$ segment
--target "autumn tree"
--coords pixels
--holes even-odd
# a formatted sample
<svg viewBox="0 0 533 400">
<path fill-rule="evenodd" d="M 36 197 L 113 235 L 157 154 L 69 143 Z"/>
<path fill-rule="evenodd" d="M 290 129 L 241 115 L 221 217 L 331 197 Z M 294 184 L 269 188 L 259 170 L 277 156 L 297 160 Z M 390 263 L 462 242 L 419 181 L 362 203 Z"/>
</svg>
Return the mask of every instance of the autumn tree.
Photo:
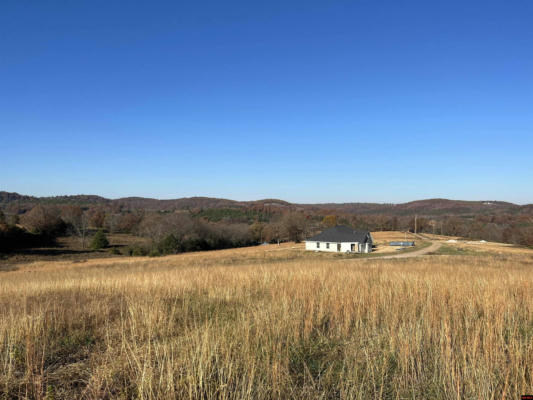
<svg viewBox="0 0 533 400">
<path fill-rule="evenodd" d="M 282 218 L 281 223 L 285 233 L 286 238 L 290 241 L 299 242 L 303 240 L 306 232 L 307 224 L 307 220 L 304 214 L 297 212 L 290 212 L 285 214 Z"/>
<path fill-rule="evenodd" d="M 283 239 L 283 234 L 284 230 L 283 226 L 280 221 L 275 221 L 277 222 L 272 222 L 266 225 L 264 230 L 265 238 L 268 242 L 276 242 L 279 246 L 279 244 Z"/>
<path fill-rule="evenodd" d="M 356 229 L 367 230 L 369 229 L 369 225 L 368 221 L 365 218 L 358 216 L 355 215 L 350 218 L 350 223 L 352 227 Z"/>
<path fill-rule="evenodd" d="M 390 219 L 388 216 L 382 215 L 376 215 L 378 216 L 374 216 L 374 225 L 375 223 L 374 229 L 376 230 L 383 231 L 392 230 L 391 228 Z"/>
<path fill-rule="evenodd" d="M 135 233 L 138 229 L 139 225 L 143 219 L 145 214 L 143 210 L 139 210 L 134 212 L 118 213 L 107 213 L 104 218 L 104 225 L 108 231 L 114 233 L 118 232 Z"/>
<path fill-rule="evenodd" d="M 533 227 L 529 226 L 531 227 L 526 227 L 522 229 L 522 244 L 530 247 L 533 246 Z"/>
<path fill-rule="evenodd" d="M 103 209 L 99 208 L 94 208 L 89 211 L 89 223 L 92 227 L 100 229 L 104 227 L 105 217 L 106 215 Z"/>
<path fill-rule="evenodd" d="M 470 224 L 468 231 L 468 235 L 470 238 L 477 239 L 481 239 L 485 237 L 486 237 L 485 232 L 485 226 L 480 220 L 476 219 L 473 223 Z"/>
<path fill-rule="evenodd" d="M 464 232 L 465 232 L 464 228 L 464 223 L 460 218 L 454 216 L 447 218 L 444 222 L 443 226 L 443 230 L 445 235 L 454 236 L 464 236 Z"/>
<path fill-rule="evenodd" d="M 326 215 L 322 220 L 322 225 L 327 228 L 333 227 L 337 225 L 338 223 L 338 219 L 336 215 Z"/>
<path fill-rule="evenodd" d="M 508 226 L 502 232 L 502 241 L 507 243 L 511 243 L 513 239 L 514 231 L 514 230 L 512 227 Z"/>
<path fill-rule="evenodd" d="M 183 238 L 188 233 L 192 232 L 194 229 L 194 222 L 188 214 L 182 213 L 163 214 L 157 213 L 146 213 L 139 224 L 137 231 L 142 236 L 150 238 L 153 243 L 158 243 L 165 237 L 169 235 L 173 235 L 179 239 Z M 197 226 L 198 229 L 202 229 Z"/>
<path fill-rule="evenodd" d="M 144 210 L 140 210 L 133 212 L 129 212 L 122 214 L 117 226 L 118 231 L 122 232 L 133 233 L 137 228 L 144 216 Z"/>
<path fill-rule="evenodd" d="M 255 221 L 251 226 L 250 228 L 250 232 L 252 236 L 253 240 L 258 241 L 256 242 L 262 243 L 263 241 L 264 236 L 265 224 L 259 221 Z"/>
<path fill-rule="evenodd" d="M 45 207 L 39 204 L 34 207 L 28 212 L 23 215 L 22 220 L 23 226 L 31 232 L 38 234 L 47 235 L 51 236 L 57 234 L 63 227 L 63 222 L 59 216 L 59 210 L 54 207 Z"/>
</svg>

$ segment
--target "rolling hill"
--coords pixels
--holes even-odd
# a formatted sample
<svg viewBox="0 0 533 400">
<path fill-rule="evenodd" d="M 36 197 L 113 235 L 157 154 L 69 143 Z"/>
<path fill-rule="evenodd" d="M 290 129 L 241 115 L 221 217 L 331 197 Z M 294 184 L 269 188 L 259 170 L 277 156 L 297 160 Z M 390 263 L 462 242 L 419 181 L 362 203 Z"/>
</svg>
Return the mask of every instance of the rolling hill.
<svg viewBox="0 0 533 400">
<path fill-rule="evenodd" d="M 23 195 L 12 192 L 0 191 L 0 208 L 11 208 L 16 207 L 27 210 L 38 204 L 74 204 L 86 207 L 100 206 L 127 209 L 142 209 L 154 211 L 170 211 L 174 210 L 231 208 L 283 210 L 299 210 L 321 214 L 358 214 L 362 215 L 381 214 L 402 216 L 415 214 L 431 216 L 446 215 L 518 214 L 531 214 L 533 210 L 533 204 L 521 205 L 500 201 L 473 201 L 442 199 L 427 199 L 395 204 L 389 203 L 338 203 L 304 204 L 292 203 L 277 199 L 267 199 L 252 201 L 239 201 L 219 198 L 201 197 L 194 197 L 162 200 L 158 199 L 138 197 L 131 197 L 115 199 L 109 199 L 95 195 L 81 195 L 42 197 Z"/>
</svg>

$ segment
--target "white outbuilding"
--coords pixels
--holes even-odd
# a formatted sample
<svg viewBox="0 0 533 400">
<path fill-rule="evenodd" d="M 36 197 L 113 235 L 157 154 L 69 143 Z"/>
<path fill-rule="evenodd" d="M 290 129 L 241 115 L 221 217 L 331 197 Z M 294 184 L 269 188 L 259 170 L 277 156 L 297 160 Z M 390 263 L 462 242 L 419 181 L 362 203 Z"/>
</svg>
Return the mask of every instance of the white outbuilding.
<svg viewBox="0 0 533 400">
<path fill-rule="evenodd" d="M 372 250 L 373 240 L 369 231 L 361 230 L 355 230 L 347 226 L 339 225 L 328 229 L 304 241 L 306 250 L 315 251 L 359 253 L 370 253 Z"/>
</svg>

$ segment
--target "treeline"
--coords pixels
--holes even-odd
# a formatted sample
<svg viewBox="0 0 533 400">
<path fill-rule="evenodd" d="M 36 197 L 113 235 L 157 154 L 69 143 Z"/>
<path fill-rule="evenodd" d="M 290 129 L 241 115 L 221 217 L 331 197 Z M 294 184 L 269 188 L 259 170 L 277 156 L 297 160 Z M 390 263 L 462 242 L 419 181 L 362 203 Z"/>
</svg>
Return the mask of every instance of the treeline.
<svg viewBox="0 0 533 400">
<path fill-rule="evenodd" d="M 271 222 L 264 222 L 259 219 L 251 223 L 243 223 L 240 219 L 212 222 L 205 218 L 194 214 L 180 212 L 180 213 L 146 213 L 135 230 L 136 234 L 150 239 L 151 247 L 150 254 L 174 254 L 182 252 L 221 249 L 254 245 L 265 242 L 302 241 L 307 235 L 310 220 L 301 213 L 295 212 L 289 212 L 281 216 L 278 220 Z"/>
<path fill-rule="evenodd" d="M 244 223 L 226 224 L 211 223 L 201 218 L 195 218 L 187 213 L 157 213 L 153 212 L 144 214 L 132 233 L 150 239 L 150 254 L 154 255 L 161 254 L 175 254 L 183 252 L 219 249 L 248 246 L 254 244 L 253 237 L 250 233 L 250 226 Z"/>
<path fill-rule="evenodd" d="M 171 254 L 193 251 L 221 249 L 248 246 L 264 242 L 301 241 L 307 236 L 308 219 L 302 213 L 290 212 L 279 216 L 274 222 L 265 222 L 264 214 L 253 212 L 245 216 L 245 222 L 242 214 L 224 214 L 224 218 L 208 217 L 214 214 L 184 211 L 174 212 L 149 212 L 142 210 L 110 212 L 99 208 L 84 208 L 72 205 L 58 206 L 37 205 L 22 215 L 0 213 L 0 251 L 6 252 L 19 249 L 53 244 L 56 237 L 66 235 L 78 238 L 82 248 L 86 248 L 95 232 L 118 233 L 126 233 L 146 238 L 148 244 L 143 246 L 139 245 L 126 249 L 126 253 L 132 255 L 148 255 Z"/>
<path fill-rule="evenodd" d="M 42 213 L 44 223 L 34 229 L 27 229 L 21 225 L 21 217 L 17 214 L 6 216 L 0 209 L 0 252 L 7 252 L 24 248 L 55 245 L 55 238 L 65 232 L 65 224 L 61 219 L 55 220 L 45 207 L 36 208 L 27 214 L 23 219 L 28 222 L 39 213 Z"/>
<path fill-rule="evenodd" d="M 135 250 L 135 254 L 172 254 L 191 251 L 219 249 L 247 246 L 265 242 L 276 243 L 287 241 L 300 241 L 330 226 L 341 224 L 372 231 L 406 231 L 458 236 L 479 240 L 493 241 L 533 246 L 533 216 L 522 214 L 477 215 L 468 217 L 448 216 L 437 218 L 407 216 L 403 217 L 383 215 L 327 215 L 307 214 L 303 211 L 268 212 L 263 209 L 239 210 L 228 208 L 172 211 L 168 212 L 147 211 L 142 209 L 128 210 L 121 208 L 82 207 L 74 205 L 37 205 L 23 214 L 5 214 L 0 211 L 0 251 L 6 251 L 52 244 L 57 236 L 68 235 L 77 238 L 82 248 L 88 246 L 90 238 L 99 230 L 108 233 L 126 233 L 145 238 L 148 244 Z"/>
<path fill-rule="evenodd" d="M 32 233 L 20 227 L 14 225 L 0 224 L 0 252 L 9 252 L 23 248 L 40 247 L 54 245 L 55 243 L 54 237 Z"/>
<path fill-rule="evenodd" d="M 458 236 L 478 240 L 484 240 L 529 246 L 533 246 L 533 215 L 499 214 L 501 215 L 480 215 L 463 217 L 453 216 L 444 216 L 438 219 L 425 217 L 392 217 L 384 215 L 356 216 L 345 218 L 351 226 L 360 229 L 367 229 L 373 231 L 406 231 L 422 233 L 428 233 L 451 236 Z"/>
</svg>

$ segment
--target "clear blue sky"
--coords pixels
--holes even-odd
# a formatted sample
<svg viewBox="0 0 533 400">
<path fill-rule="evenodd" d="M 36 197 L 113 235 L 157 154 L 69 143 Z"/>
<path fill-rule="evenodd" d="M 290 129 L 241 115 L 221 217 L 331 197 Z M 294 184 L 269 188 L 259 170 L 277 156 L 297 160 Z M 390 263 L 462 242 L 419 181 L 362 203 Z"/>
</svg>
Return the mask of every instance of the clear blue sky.
<svg viewBox="0 0 533 400">
<path fill-rule="evenodd" d="M 40 195 L 93 193 L 109 197 L 138 196 L 165 198 L 200 195 L 244 200 L 273 197 L 300 202 L 398 202 L 435 197 L 462 199 L 497 199 L 523 203 L 533 202 L 533 1 L 263 1 L 140 2 L 3 0 L 0 6 L 0 190 Z"/>
</svg>

